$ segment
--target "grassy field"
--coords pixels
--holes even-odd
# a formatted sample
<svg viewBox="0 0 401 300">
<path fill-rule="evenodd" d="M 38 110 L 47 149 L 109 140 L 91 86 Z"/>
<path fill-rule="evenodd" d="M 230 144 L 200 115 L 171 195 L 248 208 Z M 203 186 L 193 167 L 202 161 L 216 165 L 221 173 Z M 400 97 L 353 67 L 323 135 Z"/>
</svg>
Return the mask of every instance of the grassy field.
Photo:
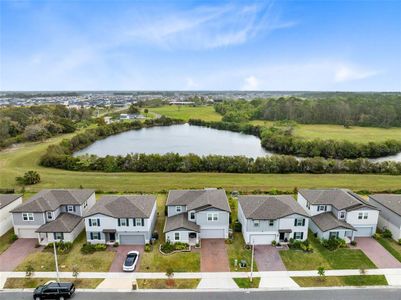
<svg viewBox="0 0 401 300">
<path fill-rule="evenodd" d="M 181 119 L 187 121 L 192 118 L 195 119 L 201 119 L 207 121 L 220 121 L 222 117 L 221 115 L 215 112 L 213 106 L 202 106 L 198 107 L 184 106 L 175 106 L 166 106 L 153 108 L 149 108 L 149 111 L 155 113 L 169 117 L 174 118 Z"/>
<path fill-rule="evenodd" d="M 35 288 L 39 285 L 43 285 L 49 281 L 57 281 L 53 278 L 8 278 L 5 283 L 4 288 L 9 289 L 33 288 Z M 78 289 L 95 289 L 104 279 L 65 279 L 61 278 L 60 281 L 63 282 L 73 282 Z"/>
<path fill-rule="evenodd" d="M 249 278 L 234 278 L 234 280 L 240 289 L 241 288 L 258 288 L 259 286 L 260 281 L 260 277 L 254 277 L 252 281 L 252 283 Z"/>
<path fill-rule="evenodd" d="M 13 242 L 12 239 L 11 239 L 14 234 L 14 231 L 15 230 L 11 229 L 10 230 L 0 237 L 0 254 L 4 252 Z"/>
<path fill-rule="evenodd" d="M 166 195 L 158 195 L 157 200 L 157 209 L 158 215 L 157 219 L 156 230 L 159 234 L 159 240 L 155 244 L 153 250 L 150 252 L 144 252 L 141 260 L 140 267 L 140 272 L 166 272 L 168 268 L 172 268 L 174 272 L 200 272 L 200 256 L 199 252 L 183 252 L 165 256 L 160 253 L 158 249 L 159 245 L 164 242 L 164 236 L 163 231 L 165 220 L 165 207 Z"/>
<path fill-rule="evenodd" d="M 309 254 L 294 250 L 280 251 L 281 257 L 285 265 L 288 270 L 315 270 L 319 267 L 323 267 L 326 269 L 360 269 L 377 268 L 362 251 L 358 249 L 343 248 L 332 251 L 330 251 L 323 247 L 313 235 L 314 234 L 309 231 L 308 238 L 315 252 Z"/>
<path fill-rule="evenodd" d="M 356 275 L 354 276 L 326 276 L 324 279 L 319 277 L 291 277 L 295 282 L 302 287 L 318 287 L 341 286 L 365 286 L 382 285 L 380 286 L 388 285 L 387 281 L 384 275 Z"/>
<path fill-rule="evenodd" d="M 378 241 L 379 243 L 398 260 L 401 262 L 401 245 L 396 242 L 390 238 L 391 239 L 387 239 L 382 237 L 378 239 Z"/>
<path fill-rule="evenodd" d="M 85 232 L 82 232 L 74 242 L 72 249 L 68 254 L 58 254 L 58 262 L 60 271 L 72 271 L 74 265 L 78 266 L 78 272 L 107 272 L 110 268 L 111 264 L 114 259 L 115 253 L 111 251 L 99 251 L 92 254 L 84 255 L 80 251 L 82 244 L 86 242 Z M 32 265 L 35 271 L 55 271 L 54 256 L 52 251 L 40 251 L 42 252 L 31 253 L 16 269 L 16 271 L 25 271 L 28 265 Z"/>
<path fill-rule="evenodd" d="M 77 188 L 81 185 L 86 188 L 92 188 L 106 192 L 158 192 L 176 188 L 222 187 L 228 190 L 237 190 L 245 192 L 256 191 L 266 192 L 275 189 L 286 191 L 291 191 L 295 188 L 319 188 L 340 187 L 349 188 L 355 191 L 368 189 L 373 192 L 400 189 L 401 176 L 378 175 L 340 174 L 241 174 L 215 173 L 112 173 L 90 172 L 76 172 L 42 167 L 38 165 L 39 158 L 48 146 L 59 142 L 64 138 L 70 137 L 71 135 L 59 136 L 40 143 L 30 143 L 22 144 L 15 148 L 8 149 L 0 152 L 0 188 L 15 188 L 19 192 L 20 188 L 15 181 L 15 177 L 23 175 L 27 170 L 37 170 L 41 176 L 42 182 L 36 185 L 26 187 L 26 192 L 37 192 L 44 188 Z"/>
<path fill-rule="evenodd" d="M 173 279 L 169 281 L 165 279 L 138 279 L 137 282 L 140 289 L 195 289 L 198 285 L 200 281 L 200 279 Z"/>
</svg>

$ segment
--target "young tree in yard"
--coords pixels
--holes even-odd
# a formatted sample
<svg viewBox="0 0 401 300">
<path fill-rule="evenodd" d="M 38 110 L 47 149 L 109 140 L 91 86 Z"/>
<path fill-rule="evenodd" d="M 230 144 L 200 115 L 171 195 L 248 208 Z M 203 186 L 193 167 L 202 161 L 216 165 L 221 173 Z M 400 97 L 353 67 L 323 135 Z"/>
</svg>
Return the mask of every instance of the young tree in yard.
<svg viewBox="0 0 401 300">
<path fill-rule="evenodd" d="M 26 172 L 23 177 L 16 177 L 16 180 L 19 184 L 24 185 L 31 185 L 39 183 L 41 180 L 39 173 L 35 171 L 29 170 L 31 171 Z"/>
<path fill-rule="evenodd" d="M 146 107 L 144 110 L 145 115 L 148 115 L 149 111 Z"/>
<path fill-rule="evenodd" d="M 174 278 L 174 272 L 172 268 L 170 267 L 168 267 L 166 271 L 166 276 L 168 277 L 167 282 L 166 282 L 169 287 L 173 287 L 174 285 L 174 281 L 173 276 Z"/>
<path fill-rule="evenodd" d="M 322 266 L 317 269 L 318 275 L 319 275 L 321 280 L 324 281 L 326 279 L 325 274 L 325 268 Z"/>
<path fill-rule="evenodd" d="M 32 276 L 34 272 L 34 269 L 31 263 L 30 263 L 26 266 L 25 271 L 26 278 L 27 276 L 28 278 Z"/>
<path fill-rule="evenodd" d="M 72 270 L 72 275 L 75 279 L 75 281 L 78 277 L 79 273 L 79 269 L 78 265 L 73 265 Z"/>
</svg>

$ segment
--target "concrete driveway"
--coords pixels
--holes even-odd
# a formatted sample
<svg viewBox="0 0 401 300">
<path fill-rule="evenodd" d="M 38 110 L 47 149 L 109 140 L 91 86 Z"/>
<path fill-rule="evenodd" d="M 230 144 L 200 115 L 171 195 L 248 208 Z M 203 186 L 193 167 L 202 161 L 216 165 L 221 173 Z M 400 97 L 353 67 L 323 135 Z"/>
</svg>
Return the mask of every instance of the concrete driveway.
<svg viewBox="0 0 401 300">
<path fill-rule="evenodd" d="M 123 264 L 125 260 L 126 256 L 129 251 L 138 251 L 139 253 L 139 259 L 136 265 L 135 271 L 138 271 L 140 267 L 141 259 L 144 252 L 144 246 L 142 245 L 121 245 L 117 247 L 112 247 L 112 251 L 115 251 L 116 253 L 115 257 L 110 268 L 109 272 L 123 272 Z"/>
<path fill-rule="evenodd" d="M 202 239 L 201 244 L 201 272 L 229 272 L 229 263 L 227 251 L 224 239 Z"/>
<path fill-rule="evenodd" d="M 395 258 L 379 243 L 373 238 L 367 237 L 357 237 L 355 239 L 357 243 L 356 249 L 357 248 L 361 249 L 378 268 L 401 268 L 401 263 Z"/>
<path fill-rule="evenodd" d="M 0 271 L 13 271 L 28 255 L 32 253 L 37 252 L 43 249 L 43 247 L 34 248 L 38 241 L 37 239 L 23 239 L 19 239 L 14 242 L 7 250 L 0 255 Z"/>
<path fill-rule="evenodd" d="M 259 271 L 285 271 L 286 269 L 284 264 L 283 263 L 278 249 L 272 246 L 268 245 L 257 245 L 256 247 L 255 245 L 254 255 L 255 261 Z"/>
</svg>

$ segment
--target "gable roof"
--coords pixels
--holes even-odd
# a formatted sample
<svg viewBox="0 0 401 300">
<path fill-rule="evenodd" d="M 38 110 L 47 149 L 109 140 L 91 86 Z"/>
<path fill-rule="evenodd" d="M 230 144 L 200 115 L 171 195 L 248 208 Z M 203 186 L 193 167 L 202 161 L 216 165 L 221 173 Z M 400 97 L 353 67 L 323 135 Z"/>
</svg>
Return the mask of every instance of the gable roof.
<svg viewBox="0 0 401 300">
<path fill-rule="evenodd" d="M 1 209 L 10 204 L 22 196 L 21 194 L 0 194 L 0 209 Z"/>
<path fill-rule="evenodd" d="M 82 218 L 79 216 L 73 214 L 67 213 L 61 213 L 55 220 L 45 224 L 39 227 L 36 231 L 37 232 L 41 233 L 50 232 L 48 233 L 55 232 L 60 232 L 67 233 L 72 232 L 75 227 L 81 222 Z"/>
<path fill-rule="evenodd" d="M 374 194 L 369 196 L 371 199 L 379 203 L 386 208 L 398 215 L 401 216 L 401 195 L 399 194 Z"/>
<path fill-rule="evenodd" d="M 156 197 L 152 195 L 107 195 L 98 200 L 94 206 L 89 210 L 85 216 L 86 217 L 97 214 L 101 214 L 116 218 L 149 218 L 151 214 L 153 208 L 156 202 Z"/>
<path fill-rule="evenodd" d="M 187 211 L 194 210 L 200 210 L 210 208 L 214 208 L 225 211 L 229 212 L 231 211 L 229 206 L 227 197 L 224 189 L 204 189 L 200 190 L 170 190 L 168 196 L 166 204 L 168 206 L 182 205 L 187 207 Z"/>
<path fill-rule="evenodd" d="M 250 195 L 248 196 L 239 196 L 238 200 L 241 206 L 242 210 L 244 214 L 246 219 L 267 220 L 273 220 L 285 217 L 294 214 L 298 214 L 307 217 L 309 217 L 305 210 L 298 204 L 292 196 L 288 195 L 277 195 L 273 196 L 269 195 Z"/>
<path fill-rule="evenodd" d="M 92 189 L 46 189 L 41 191 L 33 196 L 26 202 L 20 205 L 11 212 L 38 212 L 53 211 L 62 205 L 81 205 L 96 191 Z"/>
<path fill-rule="evenodd" d="M 331 212 L 326 212 L 314 216 L 310 219 L 322 230 L 323 232 L 337 228 L 344 228 L 356 231 L 356 230 L 353 226 L 342 220 L 337 219 Z"/>
<path fill-rule="evenodd" d="M 376 210 L 378 209 L 358 195 L 347 189 L 302 189 L 298 191 L 307 201 L 313 205 L 330 205 L 334 206 L 338 210 L 354 210 L 362 208 L 368 208 Z"/>
<path fill-rule="evenodd" d="M 188 220 L 188 213 L 182 213 L 167 218 L 166 221 L 164 228 L 164 233 L 182 228 L 186 229 L 191 231 L 200 232 L 200 226 L 195 223 Z"/>
</svg>

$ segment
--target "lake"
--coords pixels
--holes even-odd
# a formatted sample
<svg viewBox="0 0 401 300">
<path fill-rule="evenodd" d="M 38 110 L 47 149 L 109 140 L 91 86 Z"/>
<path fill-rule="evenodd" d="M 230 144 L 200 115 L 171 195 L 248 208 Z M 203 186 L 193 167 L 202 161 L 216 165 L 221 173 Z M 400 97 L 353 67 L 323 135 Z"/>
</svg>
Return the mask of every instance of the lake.
<svg viewBox="0 0 401 300">
<path fill-rule="evenodd" d="M 74 156 L 89 154 L 94 154 L 98 156 L 115 155 L 125 155 L 130 153 L 163 154 L 171 152 L 183 155 L 193 153 L 201 156 L 212 154 L 229 156 L 240 155 L 254 158 L 272 154 L 262 148 L 259 138 L 251 135 L 197 126 L 192 126 L 188 124 L 160 127 L 145 128 L 138 130 L 134 130 L 108 137 L 102 140 L 97 141 L 86 148 L 76 152 Z"/>
</svg>

